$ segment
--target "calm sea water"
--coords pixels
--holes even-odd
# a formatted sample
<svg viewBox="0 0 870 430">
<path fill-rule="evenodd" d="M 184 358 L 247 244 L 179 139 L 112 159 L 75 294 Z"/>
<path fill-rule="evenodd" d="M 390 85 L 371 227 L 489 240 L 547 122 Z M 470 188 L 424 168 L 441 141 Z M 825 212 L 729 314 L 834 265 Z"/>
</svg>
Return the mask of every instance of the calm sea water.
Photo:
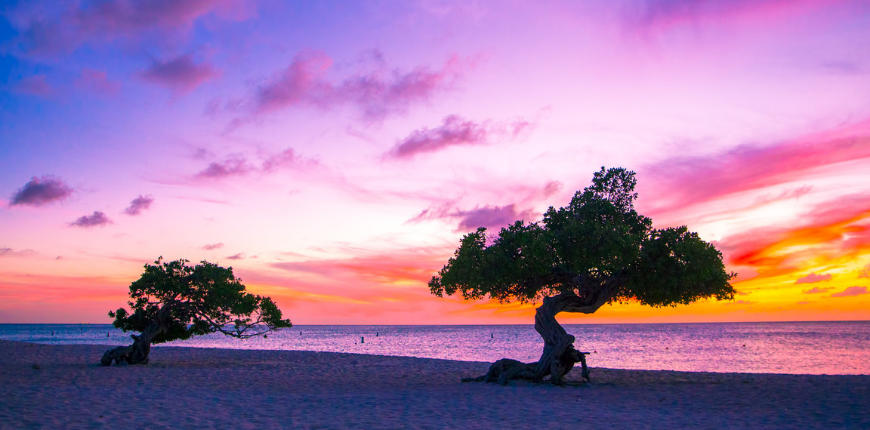
<svg viewBox="0 0 870 430">
<path fill-rule="evenodd" d="M 575 345 L 579 350 L 592 352 L 588 359 L 591 367 L 660 370 L 809 374 L 870 374 L 870 321 L 852 322 L 720 323 L 698 324 L 599 324 L 565 325 L 566 330 L 577 338 Z M 492 361 L 506 357 L 530 362 L 538 359 L 544 344 L 531 325 L 450 326 L 295 326 L 264 338 L 240 340 L 216 334 L 165 344 L 173 346 L 245 349 L 326 351 L 435 358 L 469 361 Z M 0 324 L 0 339 L 52 344 L 92 344 L 125 345 L 130 343 L 129 335 L 108 325 Z"/>
</svg>

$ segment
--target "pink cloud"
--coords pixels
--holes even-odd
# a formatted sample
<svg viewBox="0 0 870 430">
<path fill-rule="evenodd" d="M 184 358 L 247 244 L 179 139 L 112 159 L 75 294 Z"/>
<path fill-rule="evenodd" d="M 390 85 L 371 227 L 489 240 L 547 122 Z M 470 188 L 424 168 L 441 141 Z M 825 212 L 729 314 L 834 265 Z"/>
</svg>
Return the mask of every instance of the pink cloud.
<svg viewBox="0 0 870 430">
<path fill-rule="evenodd" d="M 392 71 L 378 70 L 374 72 L 360 73 L 341 81 L 330 80 L 327 75 L 334 61 L 321 51 L 306 51 L 296 55 L 291 64 L 266 83 L 258 88 L 249 102 L 251 114 L 250 118 L 236 118 L 231 126 L 246 122 L 255 117 L 299 106 L 316 106 L 323 109 L 330 109 L 344 105 L 352 105 L 360 111 L 366 121 L 379 121 L 391 115 L 403 113 L 412 105 L 427 102 L 435 93 L 449 88 L 461 73 L 464 67 L 456 56 L 448 60 L 440 70 L 433 71 L 422 66 L 410 71 Z M 245 102 L 235 101 L 228 104 L 232 106 Z"/>
<path fill-rule="evenodd" d="M 48 97 L 54 94 L 54 89 L 46 81 L 46 76 L 41 74 L 27 77 L 15 82 L 11 85 L 11 90 L 17 93 L 43 97 Z"/>
<path fill-rule="evenodd" d="M 434 252 L 430 249 L 408 249 L 389 254 L 382 253 L 356 256 L 342 259 L 311 260 L 296 262 L 285 262 L 273 263 L 269 265 L 290 272 L 300 272 L 316 274 L 332 280 L 336 279 L 347 280 L 363 280 L 379 283 L 393 283 L 397 281 L 412 281 L 422 283 L 427 282 L 446 261 L 445 255 Z"/>
<path fill-rule="evenodd" d="M 190 55 L 183 55 L 165 62 L 155 61 L 145 70 L 138 75 L 145 80 L 166 87 L 176 94 L 185 94 L 193 90 L 203 83 L 220 76 L 220 72 L 207 63 L 195 63 Z"/>
<path fill-rule="evenodd" d="M 10 206 L 20 205 L 41 206 L 50 203 L 63 200 L 71 196 L 74 190 L 59 178 L 48 175 L 39 178 L 34 177 L 15 193 L 10 200 Z"/>
<path fill-rule="evenodd" d="M 846 297 L 862 295 L 868 294 L 867 286 L 852 286 L 847 288 L 841 292 L 832 294 L 831 297 Z"/>
<path fill-rule="evenodd" d="M 809 170 L 842 162 L 870 158 L 870 120 L 824 134 L 815 135 L 767 146 L 743 145 L 715 155 L 668 159 L 642 169 L 642 173 L 652 177 L 643 183 L 655 183 L 655 189 L 649 189 L 654 198 L 648 201 L 661 202 L 655 210 L 666 211 L 714 200 L 726 195 L 786 183 L 798 179 Z M 793 196 L 799 196 L 809 190 L 797 190 Z"/>
<path fill-rule="evenodd" d="M 121 83 L 119 82 L 108 79 L 107 73 L 104 71 L 89 69 L 83 69 L 80 78 L 76 80 L 75 85 L 80 88 L 99 94 L 106 95 L 116 94 L 121 89 Z"/>
<path fill-rule="evenodd" d="M 71 223 L 70 222 L 70 226 L 88 228 L 99 226 L 103 226 L 113 223 L 106 215 L 106 214 L 100 211 L 96 211 L 91 215 L 85 215 L 80 217 Z"/>
<path fill-rule="evenodd" d="M 106 43 L 119 39 L 140 40 L 180 38 L 187 35 L 196 20 L 211 14 L 227 19 L 245 19 L 252 15 L 248 2 L 243 0 L 118 0 L 94 2 L 75 2 L 61 13 L 52 15 L 57 6 L 54 2 L 48 2 L 40 7 L 31 7 L 32 16 L 19 19 L 23 24 L 21 41 L 27 52 L 43 55 L 52 55 L 71 52 L 83 44 L 96 42 Z"/>
<path fill-rule="evenodd" d="M 268 155 L 266 157 L 259 166 L 251 162 L 243 156 L 239 155 L 235 155 L 228 158 L 221 162 L 212 162 L 203 170 L 194 175 L 194 179 L 221 179 L 231 177 L 239 177 L 254 174 L 272 174 L 284 169 L 302 169 L 318 165 L 318 161 L 298 155 L 291 147 L 279 153 Z"/>
<path fill-rule="evenodd" d="M 806 291 L 805 289 L 802 294 L 818 294 L 827 292 L 827 291 L 832 289 L 834 287 L 814 287 Z"/>
<path fill-rule="evenodd" d="M 807 275 L 796 280 L 795 283 L 796 284 L 816 283 L 821 282 L 828 281 L 832 279 L 832 274 L 821 274 L 811 273 Z"/>
<path fill-rule="evenodd" d="M 214 244 L 208 244 L 203 246 L 202 249 L 205 250 L 213 250 L 222 248 L 225 245 L 222 243 L 216 243 Z"/>
<path fill-rule="evenodd" d="M 124 211 L 125 214 L 133 216 L 139 215 L 143 211 L 149 209 L 154 200 L 153 196 L 145 196 L 141 195 L 131 201 L 130 205 Z"/>
<path fill-rule="evenodd" d="M 443 119 L 442 124 L 433 129 L 423 128 L 415 131 L 397 143 L 387 156 L 404 159 L 411 158 L 420 153 L 433 152 L 452 146 L 465 145 L 482 145 L 489 144 L 494 139 L 515 138 L 524 131 L 533 127 L 529 121 L 519 120 L 509 123 L 494 123 L 490 120 L 479 123 L 464 119 L 457 115 L 449 115 Z"/>
<path fill-rule="evenodd" d="M 240 253 L 225 257 L 230 260 L 239 260 L 244 259 L 246 258 L 245 253 Z"/>
</svg>

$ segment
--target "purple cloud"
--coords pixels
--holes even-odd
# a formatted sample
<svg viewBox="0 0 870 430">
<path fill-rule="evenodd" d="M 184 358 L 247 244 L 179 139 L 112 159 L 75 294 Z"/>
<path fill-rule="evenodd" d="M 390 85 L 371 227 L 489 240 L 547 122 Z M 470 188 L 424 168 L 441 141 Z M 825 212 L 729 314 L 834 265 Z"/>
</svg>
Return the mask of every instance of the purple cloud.
<svg viewBox="0 0 870 430">
<path fill-rule="evenodd" d="M 207 168 L 195 175 L 196 178 L 205 179 L 219 179 L 234 176 L 242 176 L 252 171 L 253 167 L 249 165 L 245 159 L 240 157 L 236 157 L 222 162 L 213 162 L 208 165 Z"/>
<path fill-rule="evenodd" d="M 245 157 L 238 155 L 233 156 L 222 162 L 212 162 L 203 170 L 193 176 L 197 179 L 219 179 L 236 176 L 243 176 L 254 173 L 269 174 L 282 169 L 295 168 L 300 168 L 306 166 L 316 165 L 318 161 L 304 158 L 296 153 L 291 147 L 281 152 L 269 156 L 258 166 L 249 162 Z"/>
<path fill-rule="evenodd" d="M 131 201 L 130 206 L 125 209 L 124 212 L 125 214 L 133 216 L 139 215 L 143 210 L 149 209 L 151 205 L 154 201 L 154 199 L 151 195 L 145 196 L 141 195 Z"/>
<path fill-rule="evenodd" d="M 824 293 L 827 291 L 832 289 L 834 287 L 814 287 L 806 291 L 805 289 L 802 294 L 815 294 Z"/>
<path fill-rule="evenodd" d="M 42 97 L 50 97 L 54 92 L 53 88 L 46 82 L 46 76 L 41 74 L 26 77 L 12 84 L 11 90 L 16 93 L 24 94 Z"/>
<path fill-rule="evenodd" d="M 433 129 L 425 128 L 414 131 L 407 137 L 398 142 L 388 154 L 389 157 L 406 159 L 411 158 L 420 153 L 433 152 L 452 146 L 467 145 L 482 145 L 489 144 L 494 139 L 515 138 L 533 124 L 524 120 L 518 120 L 511 123 L 494 123 L 490 120 L 479 123 L 464 119 L 457 115 L 450 115 L 444 118 L 441 125 Z"/>
<path fill-rule="evenodd" d="M 535 217 L 532 210 L 518 211 L 515 204 L 501 206 L 492 206 L 476 207 L 475 209 L 464 211 L 457 211 L 452 215 L 460 218 L 458 226 L 458 230 L 472 230 L 478 227 L 496 228 L 506 226 L 513 223 L 518 220 L 529 220 Z"/>
<path fill-rule="evenodd" d="M 24 17 L 19 21 L 27 24 L 18 30 L 22 35 L 19 41 L 25 51 L 42 55 L 70 53 L 83 44 L 96 42 L 107 43 L 117 39 L 137 40 L 154 39 L 171 40 L 175 38 L 180 39 L 191 30 L 195 21 L 202 17 L 213 13 L 223 18 L 243 19 L 251 14 L 245 8 L 245 0 L 119 0 L 117 1 L 75 2 L 60 9 L 51 1 L 22 9 L 21 13 L 31 13 L 31 17 Z M 63 13 L 54 13 L 61 9 Z"/>
<path fill-rule="evenodd" d="M 164 62 L 155 61 L 148 68 L 138 75 L 147 81 L 163 86 L 171 90 L 175 94 L 185 94 L 193 90 L 203 83 L 219 76 L 220 72 L 207 63 L 195 63 L 190 55 L 184 55 Z"/>
<path fill-rule="evenodd" d="M 85 215 L 80 217 L 70 224 L 70 226 L 88 228 L 99 226 L 104 226 L 113 222 L 106 216 L 106 214 L 100 211 L 96 211 L 91 215 Z"/>
<path fill-rule="evenodd" d="M 39 206 L 68 198 L 74 190 L 66 184 L 59 178 L 48 175 L 39 178 L 34 177 L 13 195 L 10 202 L 10 206 L 19 205 L 24 205 Z"/>
<path fill-rule="evenodd" d="M 75 81 L 75 86 L 102 95 L 112 95 L 117 93 L 121 87 L 121 83 L 109 79 L 106 72 L 92 69 L 83 69 L 80 78 Z"/>
<path fill-rule="evenodd" d="M 370 73 L 361 73 L 341 81 L 331 80 L 326 76 L 334 61 L 321 51 L 306 51 L 296 55 L 289 66 L 256 90 L 250 102 L 251 117 L 255 117 L 297 106 L 316 106 L 326 110 L 343 105 L 351 105 L 360 110 L 364 119 L 368 121 L 379 121 L 391 115 L 404 113 L 412 105 L 426 102 L 436 93 L 450 87 L 463 71 L 464 66 L 457 57 L 450 58 L 441 69 L 434 71 L 424 67 L 419 67 L 411 71 L 387 70 L 380 69 Z M 253 118 L 236 118 L 231 126 L 246 122 Z M 236 100 L 229 105 L 240 103 Z"/>
<path fill-rule="evenodd" d="M 23 256 L 35 254 L 37 252 L 31 249 L 27 249 L 16 251 L 14 249 L 6 247 L 0 247 L 0 257 L 7 256 Z"/>
<path fill-rule="evenodd" d="M 831 297 L 845 297 L 863 295 L 868 294 L 867 286 L 852 286 L 847 288 L 841 292 L 832 294 Z"/>
<path fill-rule="evenodd" d="M 214 244 L 208 244 L 203 246 L 202 249 L 205 250 L 213 250 L 222 248 L 225 245 L 222 243 L 216 243 Z"/>
<path fill-rule="evenodd" d="M 280 153 L 272 156 L 271 156 L 264 161 L 262 165 L 262 170 L 268 173 L 286 167 L 291 167 L 297 164 L 301 161 L 301 157 L 295 154 L 294 149 L 290 148 Z"/>
<path fill-rule="evenodd" d="M 817 274 L 813 272 L 807 275 L 796 280 L 794 284 L 816 283 L 819 282 L 828 281 L 832 279 L 832 274 Z"/>
<path fill-rule="evenodd" d="M 398 143 L 390 152 L 391 156 L 397 158 L 410 158 L 419 153 L 437 151 L 449 146 L 462 145 L 479 145 L 487 143 L 488 130 L 485 124 L 478 124 L 455 115 L 451 115 L 444 118 L 441 125 L 433 129 L 424 128 L 416 131 Z"/>
<path fill-rule="evenodd" d="M 226 257 L 227 259 L 232 260 L 240 260 L 245 258 L 245 254 L 243 253 L 240 253 Z"/>
</svg>

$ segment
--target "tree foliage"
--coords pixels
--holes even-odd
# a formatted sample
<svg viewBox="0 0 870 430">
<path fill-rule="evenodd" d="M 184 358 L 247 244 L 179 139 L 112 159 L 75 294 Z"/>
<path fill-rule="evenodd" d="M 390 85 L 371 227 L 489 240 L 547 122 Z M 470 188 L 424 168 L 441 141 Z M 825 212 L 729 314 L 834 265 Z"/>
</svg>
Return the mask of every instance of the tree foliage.
<svg viewBox="0 0 870 430">
<path fill-rule="evenodd" d="M 282 319 L 282 313 L 271 298 L 248 293 L 240 280 L 233 275 L 232 268 L 226 268 L 204 261 L 194 266 L 187 265 L 188 261 L 183 259 L 164 262 L 161 257 L 151 265 L 146 264 L 144 274 L 129 287 L 131 313 L 122 307 L 108 315 L 114 319 L 113 325 L 125 331 L 144 332 L 150 326 L 158 323 L 160 330 L 156 330 L 149 343 L 161 343 L 179 339 L 187 339 L 192 336 L 218 332 L 234 337 L 245 338 L 261 335 L 267 332 L 292 326 L 289 319 Z"/>
<path fill-rule="evenodd" d="M 539 222 L 526 223 L 517 221 L 493 236 L 483 227 L 464 236 L 453 257 L 429 283 L 430 291 L 437 296 L 460 294 L 467 299 L 491 298 L 500 301 L 536 302 L 548 296 L 573 295 L 599 304 L 635 300 L 642 304 L 656 307 L 690 303 L 702 298 L 732 299 L 735 291 L 728 281 L 735 275 L 726 272 L 720 251 L 685 227 L 654 229 L 650 218 L 637 213 L 633 204 L 637 198 L 635 173 L 622 168 L 603 168 L 594 174 L 591 185 L 575 194 L 568 206 L 557 209 L 550 207 Z"/>
</svg>

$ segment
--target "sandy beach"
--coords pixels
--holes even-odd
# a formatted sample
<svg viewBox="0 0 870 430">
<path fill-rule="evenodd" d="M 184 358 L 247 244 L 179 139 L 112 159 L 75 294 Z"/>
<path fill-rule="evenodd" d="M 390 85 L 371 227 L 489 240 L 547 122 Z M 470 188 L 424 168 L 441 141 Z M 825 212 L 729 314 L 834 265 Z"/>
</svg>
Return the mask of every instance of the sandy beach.
<svg viewBox="0 0 870 430">
<path fill-rule="evenodd" d="M 166 347 L 154 348 L 148 366 L 102 367 L 97 364 L 106 347 L 91 345 L 48 345 L 0 341 L 0 428 L 261 428 L 399 428 L 422 429 L 456 428 L 503 429 L 538 428 L 870 428 L 870 376 L 830 376 L 700 373 L 603 369 L 592 366 L 592 383 L 580 383 L 578 371 L 569 375 L 570 385 L 563 388 L 515 381 L 508 386 L 459 382 L 461 377 L 486 373 L 487 363 L 349 354 L 290 351 L 252 351 Z"/>
</svg>

